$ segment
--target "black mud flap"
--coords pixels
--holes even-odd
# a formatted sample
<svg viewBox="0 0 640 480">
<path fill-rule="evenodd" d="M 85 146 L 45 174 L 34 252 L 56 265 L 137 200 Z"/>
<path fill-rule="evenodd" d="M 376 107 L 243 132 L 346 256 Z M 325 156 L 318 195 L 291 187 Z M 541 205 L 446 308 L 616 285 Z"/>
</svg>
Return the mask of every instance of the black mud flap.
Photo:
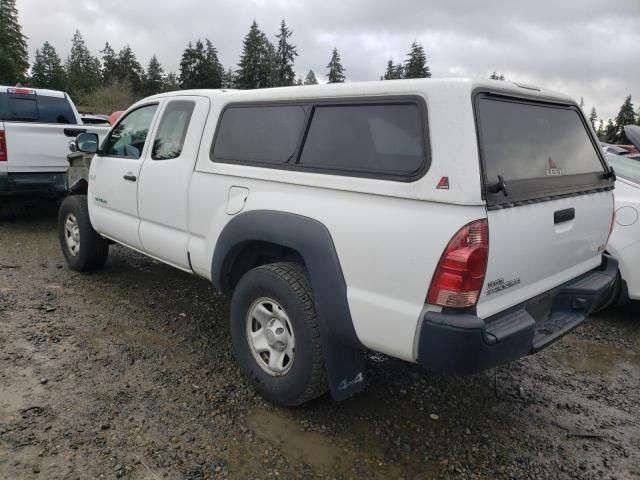
<svg viewBox="0 0 640 480">
<path fill-rule="evenodd" d="M 366 366 L 366 362 L 363 350 L 347 346 L 342 343 L 327 331 L 325 326 L 322 337 L 326 372 L 333 400 L 340 401 L 345 400 L 364 390 L 367 385 Z"/>
</svg>

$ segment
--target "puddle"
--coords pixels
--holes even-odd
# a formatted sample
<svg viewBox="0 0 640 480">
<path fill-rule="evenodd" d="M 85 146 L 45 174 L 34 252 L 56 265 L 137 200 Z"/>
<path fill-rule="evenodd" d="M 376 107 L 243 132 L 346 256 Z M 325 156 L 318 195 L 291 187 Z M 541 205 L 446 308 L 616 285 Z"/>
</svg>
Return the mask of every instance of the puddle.
<svg viewBox="0 0 640 480">
<path fill-rule="evenodd" d="M 272 443 L 284 454 L 289 463 L 296 464 L 306 463 L 318 470 L 327 472 L 338 462 L 343 451 L 332 443 L 330 437 L 317 432 L 305 432 L 300 430 L 300 426 L 293 420 L 269 411 L 261 411 L 253 413 L 247 417 L 247 424 L 254 432 L 258 436 Z"/>
<path fill-rule="evenodd" d="M 384 452 L 378 447 L 379 439 L 376 444 L 370 439 L 365 425 L 359 430 L 359 439 L 353 438 L 348 434 L 342 434 L 336 439 L 322 433 L 302 431 L 300 425 L 293 419 L 279 413 L 265 410 L 253 411 L 246 418 L 246 424 L 260 438 L 269 442 L 281 452 L 291 466 L 300 467 L 304 464 L 310 465 L 316 473 L 323 475 L 351 478 L 355 473 L 354 467 L 370 467 L 366 477 L 384 479 L 404 477 L 407 473 L 407 469 L 395 463 L 381 463 L 380 459 L 385 458 Z M 415 465 L 420 471 L 416 478 L 435 478 L 439 470 L 439 465 L 425 464 L 422 469 Z M 338 445 L 347 445 L 347 449 Z"/>
<path fill-rule="evenodd" d="M 598 344 L 577 338 L 571 337 L 566 337 L 563 342 L 573 347 L 570 351 L 566 351 L 556 354 L 561 362 L 573 369 L 601 375 L 607 374 L 615 370 L 619 370 L 625 368 L 637 372 L 640 377 L 640 355 L 631 353 L 618 349 L 611 345 Z"/>
</svg>

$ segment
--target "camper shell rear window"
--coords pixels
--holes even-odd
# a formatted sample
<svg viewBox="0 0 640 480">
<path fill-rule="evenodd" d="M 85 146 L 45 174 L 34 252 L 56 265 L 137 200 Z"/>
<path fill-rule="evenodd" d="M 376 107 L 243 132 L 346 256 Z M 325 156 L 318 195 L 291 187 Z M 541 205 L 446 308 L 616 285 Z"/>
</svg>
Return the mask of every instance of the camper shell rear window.
<svg viewBox="0 0 640 480">
<path fill-rule="evenodd" d="M 479 148 L 484 179 L 484 193 L 489 204 L 500 204 L 576 193 L 612 186 L 612 180 L 606 177 L 607 169 L 596 142 L 577 106 L 479 92 L 475 97 L 475 111 Z"/>
</svg>

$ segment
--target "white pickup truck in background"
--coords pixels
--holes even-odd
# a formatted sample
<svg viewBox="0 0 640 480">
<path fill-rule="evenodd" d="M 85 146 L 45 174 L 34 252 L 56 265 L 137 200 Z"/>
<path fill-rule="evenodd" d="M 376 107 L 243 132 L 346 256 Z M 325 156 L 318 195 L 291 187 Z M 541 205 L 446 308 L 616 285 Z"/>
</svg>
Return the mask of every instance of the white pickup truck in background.
<svg viewBox="0 0 640 480">
<path fill-rule="evenodd" d="M 67 159 L 68 145 L 78 134 L 89 132 L 96 133 L 101 139 L 108 132 L 109 126 L 85 125 L 82 120 L 69 96 L 64 92 L 40 89 L 0 86 L 0 196 L 25 194 L 42 195 L 54 195 L 66 193 L 66 172 L 69 166 Z"/>
</svg>

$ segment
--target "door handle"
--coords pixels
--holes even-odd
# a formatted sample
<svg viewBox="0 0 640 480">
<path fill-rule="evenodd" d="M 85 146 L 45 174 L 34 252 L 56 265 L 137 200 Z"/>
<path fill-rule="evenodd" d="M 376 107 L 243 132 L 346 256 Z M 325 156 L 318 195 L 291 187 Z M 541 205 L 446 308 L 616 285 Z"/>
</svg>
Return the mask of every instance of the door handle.
<svg viewBox="0 0 640 480">
<path fill-rule="evenodd" d="M 556 224 L 564 222 L 571 220 L 575 218 L 575 209 L 573 208 L 569 208 L 567 209 L 561 210 L 554 212 L 554 224 Z"/>
<path fill-rule="evenodd" d="M 123 176 L 124 180 L 130 181 L 132 182 L 136 182 L 137 178 L 137 177 L 130 172 Z"/>
<path fill-rule="evenodd" d="M 63 130 L 66 137 L 77 137 L 79 134 L 88 132 L 87 131 L 87 129 L 71 128 L 66 128 Z"/>
</svg>

